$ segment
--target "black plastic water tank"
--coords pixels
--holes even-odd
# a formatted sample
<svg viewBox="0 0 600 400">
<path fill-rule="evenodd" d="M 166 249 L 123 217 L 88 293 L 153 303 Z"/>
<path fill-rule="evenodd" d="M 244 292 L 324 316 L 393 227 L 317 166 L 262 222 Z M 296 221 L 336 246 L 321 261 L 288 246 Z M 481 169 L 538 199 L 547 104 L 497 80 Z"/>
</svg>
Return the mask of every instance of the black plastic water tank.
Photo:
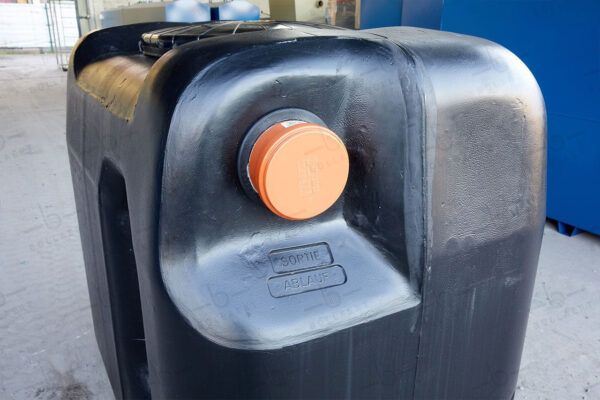
<svg viewBox="0 0 600 400">
<path fill-rule="evenodd" d="M 96 337 L 117 398 L 286 398 L 509 399 L 514 394 L 544 223 L 546 135 L 544 102 L 536 82 L 522 62 L 501 46 L 478 38 L 437 31 L 401 27 L 354 31 L 314 25 L 268 22 L 191 25 L 157 23 L 123 26 L 92 32 L 80 40 L 73 51 L 69 69 L 67 138 Z"/>
</svg>

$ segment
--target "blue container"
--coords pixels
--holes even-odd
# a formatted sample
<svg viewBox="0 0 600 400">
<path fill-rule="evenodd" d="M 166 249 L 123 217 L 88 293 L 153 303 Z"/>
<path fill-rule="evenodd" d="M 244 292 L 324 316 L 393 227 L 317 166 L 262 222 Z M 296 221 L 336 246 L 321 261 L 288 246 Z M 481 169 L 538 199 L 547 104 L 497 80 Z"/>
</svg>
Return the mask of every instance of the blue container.
<svg viewBox="0 0 600 400">
<path fill-rule="evenodd" d="M 209 5 L 201 3 L 195 0 L 178 0 L 166 5 L 165 10 L 166 21 L 171 22 L 205 22 L 211 20 L 211 10 Z"/>
<path fill-rule="evenodd" d="M 221 20 L 237 20 L 241 21 L 256 20 L 260 20 L 260 8 L 244 0 L 235 0 L 227 2 L 215 4 L 209 4 L 201 3 L 196 0 L 178 0 L 171 3 L 167 4 L 165 9 L 166 21 L 171 22 L 203 22 Z"/>
<path fill-rule="evenodd" d="M 241 21 L 260 20 L 260 11 L 259 7 L 243 0 L 233 0 L 235 1 L 226 2 L 216 7 L 212 7 L 212 20 L 237 20 Z"/>
<path fill-rule="evenodd" d="M 403 25 L 426 27 L 467 34 L 486 38 L 505 46 L 523 60 L 533 73 L 541 88 L 546 102 L 548 127 L 548 159 L 547 216 L 558 221 L 600 235 L 600 0 L 547 1 L 463 0 L 404 0 L 402 20 Z"/>
</svg>

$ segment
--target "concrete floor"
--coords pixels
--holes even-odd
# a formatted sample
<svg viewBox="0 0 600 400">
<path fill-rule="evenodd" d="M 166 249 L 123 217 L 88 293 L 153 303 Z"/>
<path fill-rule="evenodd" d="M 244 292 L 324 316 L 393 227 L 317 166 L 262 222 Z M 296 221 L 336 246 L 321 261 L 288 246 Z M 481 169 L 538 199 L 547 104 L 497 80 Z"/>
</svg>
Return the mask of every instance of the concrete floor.
<svg viewBox="0 0 600 400">
<path fill-rule="evenodd" d="M 65 73 L 59 70 L 52 56 L 21 55 L 17 56 L 0 56 L 0 224 L 0 366 L 0 399 L 107 399 L 113 396 L 95 343 L 77 225 L 65 140 Z M 600 399 L 600 237 L 584 234 L 571 238 L 558 234 L 552 226 L 546 225 L 545 233 L 516 398 L 521 399 Z"/>
</svg>

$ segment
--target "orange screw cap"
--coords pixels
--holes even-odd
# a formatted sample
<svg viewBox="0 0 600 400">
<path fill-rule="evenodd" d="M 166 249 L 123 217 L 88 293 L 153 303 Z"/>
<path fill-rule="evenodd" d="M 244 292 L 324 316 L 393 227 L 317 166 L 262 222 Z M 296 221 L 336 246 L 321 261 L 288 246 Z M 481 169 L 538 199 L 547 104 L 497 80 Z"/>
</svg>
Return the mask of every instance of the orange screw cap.
<svg viewBox="0 0 600 400">
<path fill-rule="evenodd" d="M 293 120 L 276 123 L 263 132 L 254 145 L 250 155 L 248 173 L 253 186 L 266 206 L 274 213 L 280 217 L 292 220 L 308 219 L 322 213 L 334 204 L 341 194 L 346 184 L 349 168 L 348 153 L 342 141 L 335 133 L 320 125 Z"/>
</svg>

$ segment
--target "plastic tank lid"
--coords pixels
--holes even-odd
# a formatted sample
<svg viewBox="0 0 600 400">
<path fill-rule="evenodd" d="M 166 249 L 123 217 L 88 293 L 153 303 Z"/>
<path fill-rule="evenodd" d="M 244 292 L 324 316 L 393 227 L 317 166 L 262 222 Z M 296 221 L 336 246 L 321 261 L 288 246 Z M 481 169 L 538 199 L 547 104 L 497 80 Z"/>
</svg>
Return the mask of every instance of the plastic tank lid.
<svg viewBox="0 0 600 400">
<path fill-rule="evenodd" d="M 266 206 L 275 214 L 285 219 L 296 220 L 308 219 L 322 213 L 335 203 L 343 191 L 347 181 L 349 170 L 349 160 L 347 151 L 343 142 L 335 133 L 321 125 L 294 120 L 278 122 L 269 128 L 257 139 L 251 153 L 248 166 L 248 172 L 253 186 Z"/>
</svg>

